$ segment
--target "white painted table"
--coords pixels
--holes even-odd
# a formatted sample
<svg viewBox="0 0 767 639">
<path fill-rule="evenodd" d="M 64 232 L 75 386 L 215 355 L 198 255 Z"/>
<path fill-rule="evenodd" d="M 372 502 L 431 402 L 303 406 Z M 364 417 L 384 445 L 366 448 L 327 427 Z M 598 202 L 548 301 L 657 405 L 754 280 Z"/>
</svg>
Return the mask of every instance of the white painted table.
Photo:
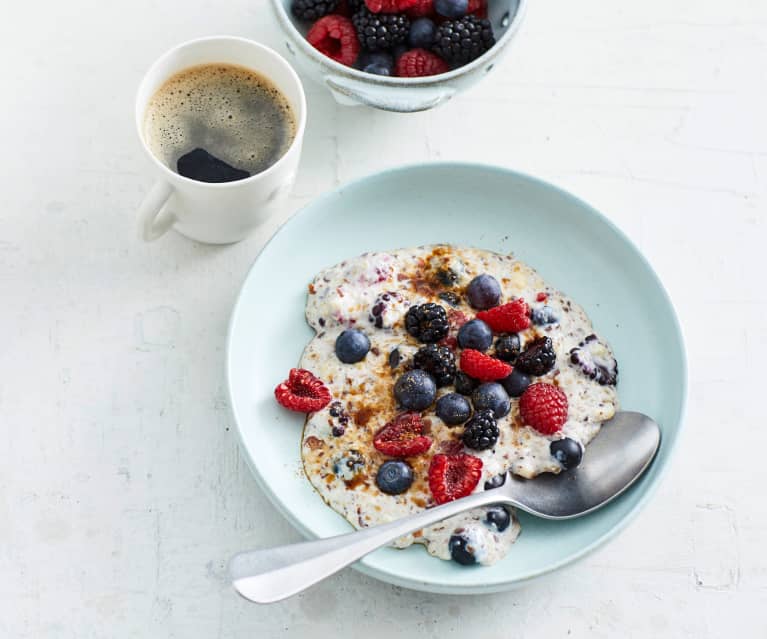
<svg viewBox="0 0 767 639">
<path fill-rule="evenodd" d="M 79 2 L 9 3 L 0 22 L 4 72 L 0 206 L 0 426 L 0 638 L 203 637 L 467 637 L 549 637 L 767 637 L 767 539 L 765 394 L 760 363 L 767 358 L 766 214 L 767 176 L 767 3 L 756 0 L 534 1 L 511 57 L 484 83 L 435 112 L 405 116 L 337 107 L 326 92 L 307 84 L 310 115 L 300 178 L 282 216 L 239 245 L 223 248 L 198 245 L 173 234 L 151 246 L 135 239 L 133 212 L 151 183 L 134 137 L 132 107 L 136 84 L 153 59 L 176 42 L 211 33 L 241 34 L 279 47 L 281 41 L 264 1 Z M 290 601 L 267 608 L 248 605 L 226 583 L 224 563 L 238 549 L 299 539 L 260 493 L 241 456 L 228 414 L 223 375 L 224 339 L 230 308 L 251 260 L 281 221 L 313 197 L 345 181 L 400 163 L 442 159 L 478 160 L 511 166 L 556 182 L 601 208 L 640 245 L 664 279 L 686 327 L 692 376 L 688 426 L 676 464 L 653 502 L 619 539 L 566 572 L 517 592 L 475 598 L 437 596 L 400 590 L 349 571 Z"/>
</svg>

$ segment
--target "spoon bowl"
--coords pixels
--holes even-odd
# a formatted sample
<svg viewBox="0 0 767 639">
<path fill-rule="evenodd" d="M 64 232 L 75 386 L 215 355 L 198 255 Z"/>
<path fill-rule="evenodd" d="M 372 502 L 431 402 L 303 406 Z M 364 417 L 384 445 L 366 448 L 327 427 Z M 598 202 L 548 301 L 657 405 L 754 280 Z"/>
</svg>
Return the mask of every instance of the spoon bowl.
<svg viewBox="0 0 767 639">
<path fill-rule="evenodd" d="M 231 559 L 229 569 L 234 587 L 243 597 L 258 603 L 270 603 L 292 596 L 338 571 L 398 537 L 471 509 L 492 504 L 507 504 L 544 519 L 570 519 L 588 514 L 610 502 L 632 485 L 650 465 L 660 445 L 660 428 L 652 419 L 638 412 L 620 412 L 605 424 L 589 446 L 588 454 L 578 468 L 555 475 L 542 475 L 532 480 L 523 480 L 509 474 L 506 482 L 500 487 L 471 495 L 389 523 L 330 538 L 241 553 Z"/>
<path fill-rule="evenodd" d="M 660 429 L 654 421 L 641 412 L 618 412 L 612 419 L 604 424 L 597 437 L 590 443 L 582 464 L 576 468 L 556 475 L 543 473 L 531 481 L 511 475 L 501 488 L 508 503 L 533 515 L 547 519 L 568 519 L 585 515 L 603 506 L 621 494 L 638 479 L 651 462 L 660 444 Z"/>
</svg>

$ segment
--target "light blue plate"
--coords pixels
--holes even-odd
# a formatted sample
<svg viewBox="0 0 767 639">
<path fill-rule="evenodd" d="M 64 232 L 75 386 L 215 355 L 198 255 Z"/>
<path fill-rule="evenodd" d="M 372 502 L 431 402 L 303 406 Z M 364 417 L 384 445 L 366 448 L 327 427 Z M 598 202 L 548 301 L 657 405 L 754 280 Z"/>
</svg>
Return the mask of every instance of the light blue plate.
<svg viewBox="0 0 767 639">
<path fill-rule="evenodd" d="M 286 223 L 265 247 L 246 278 L 232 315 L 229 334 L 227 371 L 231 404 L 244 450 L 259 483 L 276 507 L 307 537 L 325 537 L 350 531 L 349 523 L 332 511 L 299 473 L 302 417 L 282 410 L 273 399 L 273 389 L 296 363 L 313 333 L 303 320 L 307 285 L 320 269 L 364 252 L 443 242 L 513 253 L 537 269 L 548 282 L 567 293 L 584 306 L 599 333 L 613 345 L 620 365 L 619 395 L 624 409 L 646 412 L 661 425 L 663 440 L 658 456 L 648 473 L 617 501 L 589 516 L 566 522 L 543 521 L 521 513 L 522 534 L 506 559 L 491 567 L 467 568 L 431 557 L 419 545 L 404 550 L 380 549 L 356 565 L 364 573 L 404 587 L 444 593 L 477 593 L 504 590 L 568 564 L 588 553 L 621 530 L 652 494 L 670 460 L 681 428 L 687 388 L 684 342 L 673 307 L 658 278 L 635 246 L 601 214 L 571 195 L 545 182 L 501 168 L 469 164 L 432 164 L 396 169 L 365 178 L 323 195 Z"/>
</svg>

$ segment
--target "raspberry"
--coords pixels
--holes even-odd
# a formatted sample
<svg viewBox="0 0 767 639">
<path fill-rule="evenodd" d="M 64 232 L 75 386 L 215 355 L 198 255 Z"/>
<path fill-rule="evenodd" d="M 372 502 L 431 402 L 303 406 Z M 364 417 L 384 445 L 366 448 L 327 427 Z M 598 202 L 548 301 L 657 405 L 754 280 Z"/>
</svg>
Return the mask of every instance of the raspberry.
<svg viewBox="0 0 767 639">
<path fill-rule="evenodd" d="M 475 15 L 482 19 L 486 19 L 488 15 L 488 4 L 487 0 L 468 0 L 468 6 L 467 13 Z"/>
<path fill-rule="evenodd" d="M 442 346 L 446 346 L 452 350 L 457 349 L 457 333 L 461 326 L 466 323 L 469 319 L 463 312 L 453 309 L 448 309 L 447 313 L 447 317 L 449 329 L 448 335 L 439 341 L 438 344 Z"/>
<path fill-rule="evenodd" d="M 449 71 L 449 67 L 446 62 L 436 55 L 423 49 L 413 49 L 401 55 L 397 61 L 396 68 L 396 75 L 402 77 L 418 77 L 436 75 Z"/>
<path fill-rule="evenodd" d="M 546 301 L 548 296 L 545 292 L 539 292 L 536 297 L 536 301 L 538 302 L 542 302 Z"/>
<path fill-rule="evenodd" d="M 510 375 L 513 369 L 511 365 L 473 349 L 464 349 L 461 354 L 460 363 L 460 367 L 462 371 L 471 377 L 483 381 L 494 381 L 506 378 Z"/>
<path fill-rule="evenodd" d="M 429 437 L 423 435 L 423 424 L 419 414 L 410 412 L 398 415 L 395 419 L 388 423 L 375 434 L 373 442 L 376 449 L 387 455 L 397 457 L 407 457 L 414 456 L 424 453 L 431 447 L 432 441 Z"/>
<path fill-rule="evenodd" d="M 483 464 L 482 460 L 471 455 L 465 454 L 448 455 L 442 454 L 436 454 L 432 459 L 428 473 L 430 490 L 437 504 L 443 504 L 468 495 L 473 491 L 479 481 Z"/>
<path fill-rule="evenodd" d="M 447 312 L 448 321 L 451 332 L 457 332 L 463 325 L 469 321 L 469 317 L 461 311 L 452 309 L 449 309 Z"/>
<path fill-rule="evenodd" d="M 365 0 L 365 4 L 370 11 L 374 13 L 387 13 L 396 14 L 408 10 L 416 4 L 417 0 Z"/>
<path fill-rule="evenodd" d="M 277 400 L 282 406 L 290 410 L 307 413 L 322 410 L 331 400 L 331 394 L 322 381 L 307 370 L 294 368 L 290 370 L 288 379 L 284 381 L 276 387 L 274 393 Z"/>
<path fill-rule="evenodd" d="M 416 0 L 415 2 L 407 11 L 408 16 L 412 18 L 425 17 L 432 16 L 435 12 L 433 4 L 433 0 Z"/>
<path fill-rule="evenodd" d="M 488 324 L 495 332 L 508 332 L 513 333 L 521 331 L 529 327 L 530 323 L 529 315 L 530 311 L 529 307 L 523 299 L 520 298 L 497 307 L 477 313 L 477 318 L 482 320 Z"/>
<path fill-rule="evenodd" d="M 444 338 L 440 340 L 437 344 L 441 346 L 444 346 L 454 351 L 458 346 L 456 337 L 449 335 Z"/>
<path fill-rule="evenodd" d="M 323 54 L 340 63 L 351 67 L 357 59 L 361 47 L 357 37 L 355 28 L 351 21 L 344 16 L 333 14 L 324 17 L 315 22 L 307 34 L 307 41 Z"/>
<path fill-rule="evenodd" d="M 545 435 L 550 435 L 559 431 L 567 420 L 568 412 L 568 401 L 564 392 L 556 386 L 546 383 L 536 383 L 528 387 L 521 397 L 519 404 L 520 414 L 524 423 Z"/>
</svg>

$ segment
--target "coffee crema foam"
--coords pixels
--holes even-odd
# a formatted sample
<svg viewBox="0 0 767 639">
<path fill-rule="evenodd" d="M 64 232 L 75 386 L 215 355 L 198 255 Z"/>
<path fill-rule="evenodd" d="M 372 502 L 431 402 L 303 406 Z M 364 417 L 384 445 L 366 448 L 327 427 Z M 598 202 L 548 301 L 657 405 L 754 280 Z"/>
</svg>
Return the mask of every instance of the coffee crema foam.
<svg viewBox="0 0 767 639">
<path fill-rule="evenodd" d="M 144 138 L 152 153 L 175 172 L 178 158 L 196 148 L 202 148 L 234 167 L 248 171 L 252 175 L 261 172 L 279 160 L 289 147 L 296 134 L 296 120 L 292 108 L 282 93 L 264 76 L 241 66 L 219 63 L 191 67 L 172 76 L 156 92 L 147 105 L 144 121 Z"/>
</svg>

